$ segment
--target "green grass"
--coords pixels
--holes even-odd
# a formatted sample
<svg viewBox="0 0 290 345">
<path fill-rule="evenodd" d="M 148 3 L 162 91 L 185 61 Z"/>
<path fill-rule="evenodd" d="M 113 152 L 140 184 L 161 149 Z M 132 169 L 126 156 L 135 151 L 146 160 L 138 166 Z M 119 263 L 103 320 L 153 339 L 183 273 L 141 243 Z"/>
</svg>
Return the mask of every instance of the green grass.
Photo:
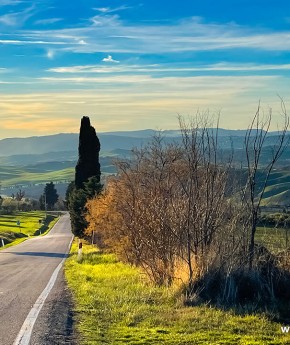
<svg viewBox="0 0 290 345">
<path fill-rule="evenodd" d="M 73 179 L 74 173 L 74 169 L 73 167 L 60 170 L 45 172 L 30 172 L 25 170 L 25 168 L 21 169 L 17 167 L 5 167 L 6 170 L 5 173 L 1 170 L 0 177 L 2 182 L 2 186 L 5 187 L 34 183 L 45 183 L 48 181 L 69 181 Z"/>
<path fill-rule="evenodd" d="M 123 344 L 136 345 L 148 345 L 155 344 L 174 345 L 197 344 L 212 345 L 216 344 L 249 345 L 255 344 L 259 345 L 290 344 L 290 335 L 283 335 L 279 324 L 271 322 L 262 314 L 240 316 L 231 311 L 224 311 L 208 306 L 184 307 L 181 299 L 176 297 L 174 290 L 150 285 L 140 271 L 117 261 L 114 255 L 100 253 L 89 245 L 85 245 L 82 260 L 77 259 L 77 247 L 75 243 L 72 247 L 72 256 L 66 261 L 65 268 L 66 279 L 73 293 L 78 324 L 77 327 L 80 334 L 78 345 L 102 345 L 106 344 L 119 345 Z"/>
<path fill-rule="evenodd" d="M 48 232 L 56 222 L 58 218 L 54 215 L 50 214 L 47 215 L 47 218 L 44 224 L 40 224 L 38 220 L 43 220 L 45 217 L 45 211 L 35 211 L 33 212 L 20 212 L 10 215 L 0 215 L 0 238 L 4 239 L 5 246 L 0 248 L 1 249 L 14 245 L 18 244 L 30 237 L 40 235 L 40 231 L 42 235 Z M 16 225 L 18 220 L 20 221 L 20 226 Z"/>
<path fill-rule="evenodd" d="M 70 181 L 74 179 L 75 169 L 74 167 L 71 167 L 59 170 L 43 172 L 39 171 L 31 172 L 33 171 L 27 171 L 25 167 L 21 168 L 17 167 L 7 167 L 1 168 L 0 166 L 0 179 L 2 187 L 4 188 L 8 187 L 25 185 L 29 184 L 46 183 L 51 181 L 58 182 L 66 181 Z M 102 169 L 103 170 L 102 175 L 111 174 L 115 171 L 112 166 L 103 166 Z"/>
</svg>

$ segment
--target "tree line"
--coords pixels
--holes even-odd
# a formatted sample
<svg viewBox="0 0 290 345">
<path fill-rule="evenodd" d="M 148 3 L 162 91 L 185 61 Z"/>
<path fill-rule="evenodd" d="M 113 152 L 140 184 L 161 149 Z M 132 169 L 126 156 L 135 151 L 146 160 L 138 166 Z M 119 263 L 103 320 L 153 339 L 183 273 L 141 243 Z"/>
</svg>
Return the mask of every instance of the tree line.
<svg viewBox="0 0 290 345">
<path fill-rule="evenodd" d="M 25 191 L 20 188 L 16 193 L 12 193 L 11 197 L 0 197 L 0 212 L 6 214 L 11 214 L 17 211 L 23 211 L 23 212 L 35 210 L 55 210 L 53 209 L 61 210 L 65 209 L 65 205 L 59 198 L 57 191 L 53 182 L 47 183 L 44 188 L 43 193 L 38 200 L 33 199 L 25 197 Z"/>
</svg>

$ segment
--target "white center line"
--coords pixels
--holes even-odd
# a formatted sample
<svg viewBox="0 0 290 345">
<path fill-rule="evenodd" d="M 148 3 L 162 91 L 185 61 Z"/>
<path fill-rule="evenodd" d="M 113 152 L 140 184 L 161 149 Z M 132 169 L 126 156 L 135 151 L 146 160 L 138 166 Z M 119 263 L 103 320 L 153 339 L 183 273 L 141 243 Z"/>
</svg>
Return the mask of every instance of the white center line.
<svg viewBox="0 0 290 345">
<path fill-rule="evenodd" d="M 39 314 L 43 306 L 45 301 L 53 287 L 56 281 L 59 272 L 66 258 L 64 258 L 57 267 L 53 273 L 47 285 L 43 291 L 40 295 L 30 311 L 27 316 L 16 339 L 12 345 L 29 345 L 30 340 L 33 328 Z M 67 254 L 70 250 L 73 239 L 73 236 L 68 248 Z"/>
</svg>

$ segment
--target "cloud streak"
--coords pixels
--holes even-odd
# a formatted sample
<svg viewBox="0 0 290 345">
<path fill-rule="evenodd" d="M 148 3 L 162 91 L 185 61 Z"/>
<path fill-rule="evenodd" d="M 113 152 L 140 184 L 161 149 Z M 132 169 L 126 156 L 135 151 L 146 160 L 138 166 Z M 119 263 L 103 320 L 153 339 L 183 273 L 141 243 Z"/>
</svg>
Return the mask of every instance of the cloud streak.
<svg viewBox="0 0 290 345">
<path fill-rule="evenodd" d="M 14 6 L 19 4 L 24 3 L 24 1 L 18 0 L 0 0 L 0 6 Z"/>
<path fill-rule="evenodd" d="M 64 46 L 62 50 L 67 52 L 82 53 L 113 53 L 144 54 L 177 53 L 203 51 L 243 49 L 274 51 L 290 51 L 290 31 L 271 32 L 270 30 L 254 29 L 234 24 L 215 24 L 202 22 L 200 18 L 189 18 L 173 23 L 158 24 L 154 23 L 139 23 L 134 25 L 121 20 L 119 16 L 110 14 L 92 16 L 86 25 L 69 28 L 50 30 L 30 30 L 22 31 L 23 41 L 27 42 L 63 41 Z M 15 26 L 21 12 L 4 15 L 0 18 L 0 22 Z M 6 42 L 19 44 L 19 40 L 10 37 Z M 28 10 L 27 16 L 33 15 Z M 59 18 L 51 18 L 52 21 Z"/>
<path fill-rule="evenodd" d="M 242 64 L 233 64 L 220 62 L 215 64 L 199 66 L 190 66 L 186 67 L 178 66 L 175 67 L 157 64 L 151 65 L 129 65 L 111 66 L 89 65 L 69 66 L 57 67 L 48 69 L 49 72 L 60 73 L 72 73 L 77 74 L 84 73 L 99 74 L 106 73 L 104 74 L 112 73 L 110 74 L 123 73 L 154 73 L 165 72 L 163 73 L 177 72 L 181 73 L 188 72 L 210 72 L 214 71 L 221 72 L 239 72 L 274 71 L 290 70 L 290 64 Z M 102 60 L 103 61 L 112 61 L 109 57 Z"/>
<path fill-rule="evenodd" d="M 0 17 L 0 24 L 11 27 L 20 27 L 31 17 L 35 14 L 35 9 L 34 5 L 30 7 L 25 9 L 25 10 L 18 12 L 14 12 L 5 14 L 1 16 Z"/>
<path fill-rule="evenodd" d="M 239 48 L 243 49 L 266 50 L 274 50 L 285 51 L 290 50 L 290 31 L 272 32 L 268 30 L 257 32 L 248 28 L 232 24 L 214 24 L 202 23 L 199 19 L 193 18 L 174 23 L 159 25 L 154 24 L 148 25 L 138 24 L 134 26 L 122 21 L 117 15 L 106 15 L 92 17 L 93 25 L 77 29 L 65 30 L 55 33 L 56 35 L 60 33 L 69 33 L 76 36 L 83 35 L 89 44 L 85 47 L 76 47 L 75 52 L 90 52 L 105 51 L 129 53 L 160 53 L 193 51 L 221 50 L 219 49 L 227 50 Z"/>
<path fill-rule="evenodd" d="M 63 18 L 49 18 L 45 19 L 42 19 L 35 21 L 35 24 L 40 25 L 46 25 L 53 24 L 58 22 L 63 21 Z"/>
<path fill-rule="evenodd" d="M 220 24 L 209 24 L 200 22 L 200 20 L 193 18 L 169 24 L 157 25 L 154 23 L 149 25 L 139 24 L 134 25 L 123 22 L 117 15 L 103 15 L 91 17 L 92 24 L 77 28 L 53 30 L 37 30 L 23 31 L 24 41 L 40 41 L 65 39 L 66 46 L 65 50 L 73 52 L 84 53 L 104 52 L 141 53 L 163 53 L 193 51 L 201 51 L 223 49 L 227 50 L 238 48 L 261 50 L 290 50 L 290 31 L 257 33 L 247 28 L 231 24 L 224 25 Z M 21 12 L 3 15 L 0 20 L 8 25 L 15 25 Z M 11 40 L 7 42 L 18 44 L 17 40 Z M 28 16 L 31 16 L 30 10 L 25 10 Z M 85 42 L 88 44 L 81 44 L 78 42 Z"/>
<path fill-rule="evenodd" d="M 95 10 L 102 13 L 111 13 L 120 11 L 132 8 L 132 7 L 124 5 L 121 6 L 113 8 L 108 7 L 94 8 L 94 10 Z"/>
</svg>

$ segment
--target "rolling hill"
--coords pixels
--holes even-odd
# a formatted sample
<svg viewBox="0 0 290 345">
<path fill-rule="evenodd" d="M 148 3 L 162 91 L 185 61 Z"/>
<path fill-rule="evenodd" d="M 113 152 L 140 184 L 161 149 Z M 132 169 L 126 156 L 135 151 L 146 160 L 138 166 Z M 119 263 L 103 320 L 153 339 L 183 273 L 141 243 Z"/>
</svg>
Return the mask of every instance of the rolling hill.
<svg viewBox="0 0 290 345">
<path fill-rule="evenodd" d="M 56 135 L 22 138 L 9 138 L 0 140 L 0 175 L 1 193 L 9 195 L 20 187 L 26 190 L 26 195 L 36 197 L 45 182 L 53 181 L 59 184 L 59 188 L 64 191 L 68 182 L 74 178 L 74 169 L 78 155 L 78 133 L 61 133 Z M 98 134 L 101 144 L 100 160 L 103 177 L 116 172 L 112 161 L 117 158 L 129 158 L 132 147 L 140 147 L 146 145 L 157 132 L 151 129 L 139 130 L 141 131 L 111 132 Z M 289 191 L 290 183 L 290 149 L 288 146 L 277 164 L 277 170 L 272 173 L 263 201 L 263 205 L 274 204 L 290 204 L 290 195 Z M 233 130 L 219 129 L 219 153 L 224 157 L 230 156 L 234 148 L 234 161 L 239 164 L 245 161 L 245 155 L 243 150 L 245 130 Z M 277 139 L 277 132 L 271 132 L 267 139 L 261 157 L 262 164 L 267 164 L 271 151 L 271 147 Z M 168 130 L 163 132 L 165 142 L 180 142 L 181 138 L 179 130 Z"/>
</svg>

